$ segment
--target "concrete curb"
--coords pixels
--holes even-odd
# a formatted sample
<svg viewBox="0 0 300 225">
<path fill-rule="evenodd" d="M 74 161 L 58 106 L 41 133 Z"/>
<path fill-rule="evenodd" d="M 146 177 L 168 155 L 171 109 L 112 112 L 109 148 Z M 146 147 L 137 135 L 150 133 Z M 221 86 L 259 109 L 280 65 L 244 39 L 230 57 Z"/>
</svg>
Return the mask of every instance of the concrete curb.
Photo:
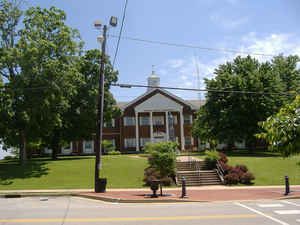
<svg viewBox="0 0 300 225">
<path fill-rule="evenodd" d="M 143 199 L 139 200 L 135 199 L 125 199 L 115 198 L 100 196 L 89 195 L 81 194 L 73 194 L 73 196 L 85 198 L 89 199 L 105 201 L 105 202 L 120 203 L 171 203 L 196 202 L 208 202 L 210 201 L 200 200 L 192 200 L 182 199 L 184 200 L 176 199 L 159 199 L 155 200 L 149 199 Z"/>
<path fill-rule="evenodd" d="M 50 192 L 32 192 L 28 193 L 16 192 L 14 193 L 0 193 L 0 198 L 15 198 L 32 197 L 42 197 L 51 196 L 58 197 L 67 196 L 71 196 L 74 194 L 70 192 L 60 192 L 56 193 Z"/>
</svg>

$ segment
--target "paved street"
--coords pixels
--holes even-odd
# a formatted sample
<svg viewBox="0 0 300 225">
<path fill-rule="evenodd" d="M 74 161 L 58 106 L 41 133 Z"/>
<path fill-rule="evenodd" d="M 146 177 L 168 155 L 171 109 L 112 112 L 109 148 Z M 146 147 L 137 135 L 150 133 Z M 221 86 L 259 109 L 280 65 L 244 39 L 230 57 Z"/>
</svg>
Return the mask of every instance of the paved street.
<svg viewBox="0 0 300 225">
<path fill-rule="evenodd" d="M 0 199 L 0 225 L 9 224 L 9 225 L 16 224 L 66 224 L 70 225 L 89 224 L 134 224 L 138 225 L 145 224 L 163 224 L 183 224 L 187 225 L 204 224 L 256 224 L 280 224 L 284 225 L 300 223 L 300 200 L 264 201 L 255 201 L 204 203 L 158 203 L 152 204 L 148 203 L 130 204 L 109 203 L 75 197 L 49 197 L 48 199 L 35 197 L 25 197 L 27 198 L 7 199 Z"/>
</svg>

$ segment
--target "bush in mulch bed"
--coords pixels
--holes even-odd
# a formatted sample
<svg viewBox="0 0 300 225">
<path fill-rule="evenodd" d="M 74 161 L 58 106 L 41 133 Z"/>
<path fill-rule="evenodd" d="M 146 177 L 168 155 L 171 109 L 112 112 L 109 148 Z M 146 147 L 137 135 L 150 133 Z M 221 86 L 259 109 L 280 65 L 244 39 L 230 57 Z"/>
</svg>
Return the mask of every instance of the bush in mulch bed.
<svg viewBox="0 0 300 225">
<path fill-rule="evenodd" d="M 220 160 L 220 164 L 223 169 L 225 174 L 224 175 L 225 184 L 229 184 L 228 185 L 241 183 L 242 184 L 252 184 L 252 182 L 255 178 L 252 173 L 248 172 L 248 169 L 246 165 L 239 164 L 234 167 L 231 166 L 227 164 L 228 160 L 225 154 L 220 152 L 219 155 L 221 159 Z"/>
</svg>

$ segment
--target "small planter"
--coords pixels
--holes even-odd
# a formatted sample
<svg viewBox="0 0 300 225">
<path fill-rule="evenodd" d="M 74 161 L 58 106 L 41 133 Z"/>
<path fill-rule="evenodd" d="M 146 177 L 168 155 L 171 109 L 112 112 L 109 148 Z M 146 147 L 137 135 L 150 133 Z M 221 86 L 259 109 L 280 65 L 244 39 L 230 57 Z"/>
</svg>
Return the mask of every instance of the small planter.
<svg viewBox="0 0 300 225">
<path fill-rule="evenodd" d="M 161 180 L 152 180 L 151 182 L 151 186 L 150 187 L 153 192 L 153 195 L 152 193 L 151 198 L 157 198 L 158 196 L 156 193 L 159 187 L 160 181 Z"/>
</svg>

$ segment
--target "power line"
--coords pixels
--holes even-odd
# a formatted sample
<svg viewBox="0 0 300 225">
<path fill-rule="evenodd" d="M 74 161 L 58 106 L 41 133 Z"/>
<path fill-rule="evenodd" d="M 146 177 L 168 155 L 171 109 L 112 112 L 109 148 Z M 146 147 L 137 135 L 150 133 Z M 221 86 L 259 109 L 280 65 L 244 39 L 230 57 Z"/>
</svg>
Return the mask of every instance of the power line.
<svg viewBox="0 0 300 225">
<path fill-rule="evenodd" d="M 123 12 L 122 22 L 119 35 L 118 42 L 117 41 L 117 46 L 114 57 L 113 64 L 113 69 L 114 67 L 116 58 L 118 53 L 120 41 L 123 28 L 125 17 L 127 7 L 128 1 L 129 0 L 126 0 Z"/>
<path fill-rule="evenodd" d="M 228 93 L 247 94 L 268 95 L 279 95 L 294 96 L 299 93 L 293 94 L 292 94 L 281 92 L 265 92 L 247 91 L 230 90 L 214 89 L 205 89 L 187 88 L 170 87 L 158 86 L 160 87 L 147 85 L 128 84 L 120 84 L 116 83 L 114 84 L 110 84 L 113 86 L 117 86 L 123 88 L 130 88 L 134 87 L 141 88 L 155 88 L 175 90 L 191 91 L 195 91 L 199 92 L 200 91 L 204 92 L 223 93 Z"/>
<path fill-rule="evenodd" d="M 157 87 L 157 86 L 146 85 L 130 84 L 125 84 L 113 83 L 115 84 L 111 84 L 111 86 L 115 86 L 123 88 L 134 88 L 132 87 L 141 88 L 150 88 L 165 89 L 176 90 L 189 91 L 204 92 L 223 93 L 228 93 L 247 94 L 267 95 L 277 95 L 294 96 L 300 93 L 296 91 L 294 92 L 297 92 L 293 94 L 282 92 L 267 92 L 247 91 L 232 90 L 212 89 L 208 89 L 188 88 L 173 87 L 161 86 Z M 48 89 L 55 89 L 54 87 L 46 86 L 27 88 L 17 88 L 5 87 L 1 86 L 0 89 L 4 89 L 23 90 L 29 90 Z M 135 97 L 133 96 L 126 96 L 129 97 Z"/>
<path fill-rule="evenodd" d="M 137 38 L 125 36 L 122 37 L 117 35 L 109 35 L 110 37 L 135 41 L 153 44 L 165 45 L 169 46 L 180 47 L 196 49 L 204 50 L 209 51 L 225 52 L 232 53 L 244 54 L 251 55 L 263 56 L 270 57 L 274 57 L 275 55 L 261 53 L 249 52 L 244 52 L 232 49 L 213 48 L 199 46 L 193 45 L 183 44 L 167 42 L 151 40 L 149 40 Z"/>
</svg>

